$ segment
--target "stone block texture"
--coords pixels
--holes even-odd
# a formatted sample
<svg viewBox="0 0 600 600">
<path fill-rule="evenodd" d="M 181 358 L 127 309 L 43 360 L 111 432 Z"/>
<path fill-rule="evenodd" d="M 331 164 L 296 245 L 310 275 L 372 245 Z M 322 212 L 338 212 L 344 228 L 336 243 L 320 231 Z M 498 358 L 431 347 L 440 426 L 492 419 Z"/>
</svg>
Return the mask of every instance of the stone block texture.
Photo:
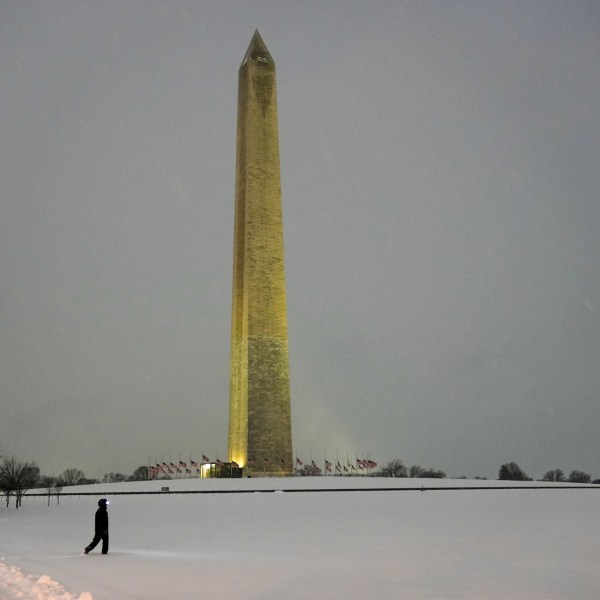
<svg viewBox="0 0 600 600">
<path fill-rule="evenodd" d="M 239 69 L 233 283 L 229 431 L 229 460 L 237 462 L 244 470 L 244 474 L 253 476 L 288 475 L 293 474 L 288 349 L 288 340 L 279 151 L 275 64 L 257 30 Z"/>
</svg>

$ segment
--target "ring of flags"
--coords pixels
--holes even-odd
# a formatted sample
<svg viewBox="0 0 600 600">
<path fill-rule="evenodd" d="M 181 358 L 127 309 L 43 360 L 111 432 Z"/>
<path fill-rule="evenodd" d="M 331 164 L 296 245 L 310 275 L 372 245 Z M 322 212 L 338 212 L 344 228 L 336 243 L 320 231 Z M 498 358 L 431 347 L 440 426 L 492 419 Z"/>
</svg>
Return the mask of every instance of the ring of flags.
<svg viewBox="0 0 600 600">
<path fill-rule="evenodd" d="M 213 461 L 203 453 L 201 461 L 193 460 L 190 455 L 189 463 L 180 459 L 176 462 L 159 462 L 148 467 L 148 479 L 155 479 L 172 475 L 184 474 L 190 476 L 199 474 L 202 464 L 215 464 L 222 467 L 226 463 L 217 458 Z M 347 475 L 368 473 L 377 467 L 377 462 L 370 459 L 357 459 L 352 462 L 349 458 L 343 466 L 338 459 L 335 463 L 324 458 L 325 474 Z M 297 473 L 309 464 L 297 457 L 293 463 Z M 321 475 L 322 469 L 311 459 L 310 466 L 315 474 Z M 273 462 L 270 457 L 264 457 L 262 464 L 266 467 Z M 255 461 L 248 457 L 247 466 L 254 470 Z M 280 458 L 277 462 L 286 465 L 285 458 Z M 237 467 L 237 463 L 231 463 Z"/>
</svg>

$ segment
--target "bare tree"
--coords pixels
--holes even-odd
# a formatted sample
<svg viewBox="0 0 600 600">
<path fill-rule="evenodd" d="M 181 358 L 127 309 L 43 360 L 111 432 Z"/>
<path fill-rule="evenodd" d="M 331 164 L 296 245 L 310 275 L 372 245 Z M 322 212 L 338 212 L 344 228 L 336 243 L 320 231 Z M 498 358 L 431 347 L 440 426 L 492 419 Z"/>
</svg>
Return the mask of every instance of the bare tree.
<svg viewBox="0 0 600 600">
<path fill-rule="evenodd" d="M 85 474 L 81 470 L 74 468 L 69 468 L 64 471 L 60 476 L 62 481 L 65 486 L 70 486 L 77 485 L 81 480 L 85 478 Z"/>
<path fill-rule="evenodd" d="M 17 496 L 18 506 L 21 506 L 23 495 L 30 489 L 35 487 L 39 480 L 40 474 L 40 470 L 35 462 L 26 462 L 22 464 L 21 471 L 19 475 L 19 483 Z"/>
<path fill-rule="evenodd" d="M 498 479 L 501 480 L 526 481 L 531 481 L 531 478 L 527 476 L 517 464 L 513 462 L 504 464 L 500 467 Z"/>
<path fill-rule="evenodd" d="M 443 471 L 436 469 L 432 468 L 428 468 L 423 470 L 420 476 L 422 478 L 432 478 L 441 479 L 446 478 L 446 473 Z"/>
<path fill-rule="evenodd" d="M 543 477 L 541 481 L 558 482 L 565 482 L 565 477 L 563 471 L 560 469 L 555 469 L 546 472 Z"/>
<path fill-rule="evenodd" d="M 139 466 L 128 479 L 130 481 L 144 481 L 148 479 L 148 466 Z"/>
<path fill-rule="evenodd" d="M 586 484 L 591 482 L 591 475 L 578 470 L 574 470 L 569 474 L 568 481 L 574 483 L 582 483 Z"/>
<path fill-rule="evenodd" d="M 428 469 L 421 467 L 418 465 L 414 465 L 410 467 L 409 473 L 409 477 L 414 478 L 446 478 L 446 473 L 440 470 L 429 468 Z"/>
<path fill-rule="evenodd" d="M 26 491 L 35 486 L 39 478 L 39 469 L 34 462 L 20 462 L 13 456 L 3 459 L 0 471 L 0 486 L 3 492 L 6 496 L 6 503 L 8 508 L 11 494 L 15 496 L 15 507 L 19 508 L 22 502 L 22 498 Z"/>
<path fill-rule="evenodd" d="M 53 487 L 53 492 L 55 493 L 57 501 L 57 505 L 61 504 L 60 503 L 60 495 L 62 491 L 64 483 L 60 477 L 56 480 L 56 481 Z"/>
<path fill-rule="evenodd" d="M 391 477 L 404 478 L 408 476 L 408 472 L 406 467 L 400 459 L 395 459 L 390 461 L 386 466 L 381 469 L 380 475 L 384 477 Z"/>
<path fill-rule="evenodd" d="M 10 500 L 10 496 L 14 494 L 16 484 L 14 475 L 16 467 L 16 459 L 14 456 L 4 458 L 0 467 L 0 488 L 5 495 L 6 505 L 8 508 Z"/>
<path fill-rule="evenodd" d="M 120 473 L 116 473 L 110 472 L 112 473 L 105 474 L 102 480 L 102 483 L 114 483 L 123 482 L 127 480 L 127 478 L 124 474 Z"/>
<path fill-rule="evenodd" d="M 423 472 L 424 472 L 424 469 L 418 465 L 414 465 L 410 467 L 408 476 L 411 478 L 417 478 L 421 477 Z"/>
<path fill-rule="evenodd" d="M 50 506 L 50 499 L 53 492 L 56 481 L 56 477 L 52 476 L 45 476 L 47 475 L 41 477 L 40 482 L 41 487 L 45 488 L 47 492 L 48 496 L 48 506 Z"/>
<path fill-rule="evenodd" d="M 9 502 L 10 496 L 12 492 L 12 482 L 9 476 L 7 467 L 6 462 L 9 459 L 4 459 L 0 465 L 0 493 L 5 494 L 6 500 L 6 506 L 9 507 Z"/>
</svg>

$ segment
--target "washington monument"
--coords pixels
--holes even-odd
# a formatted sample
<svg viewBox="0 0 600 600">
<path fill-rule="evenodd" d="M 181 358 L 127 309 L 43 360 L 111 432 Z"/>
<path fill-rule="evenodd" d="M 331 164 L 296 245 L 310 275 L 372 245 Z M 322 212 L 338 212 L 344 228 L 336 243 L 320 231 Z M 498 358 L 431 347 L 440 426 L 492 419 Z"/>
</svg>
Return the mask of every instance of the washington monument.
<svg viewBox="0 0 600 600">
<path fill-rule="evenodd" d="M 258 31 L 256 30 L 240 67 L 238 77 L 238 98 L 232 318 L 229 432 L 229 460 L 238 463 L 247 476 L 290 475 L 293 471 L 292 454 L 287 319 L 278 130 L 275 72 L 275 64 Z"/>
</svg>

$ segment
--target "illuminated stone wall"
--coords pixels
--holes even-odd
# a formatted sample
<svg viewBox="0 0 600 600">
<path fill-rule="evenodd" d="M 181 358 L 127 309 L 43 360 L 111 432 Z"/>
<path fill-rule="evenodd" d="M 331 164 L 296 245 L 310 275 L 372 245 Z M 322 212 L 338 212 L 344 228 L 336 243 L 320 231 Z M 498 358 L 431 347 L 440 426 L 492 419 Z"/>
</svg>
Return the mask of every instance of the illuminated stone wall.
<svg viewBox="0 0 600 600">
<path fill-rule="evenodd" d="M 229 435 L 229 460 L 237 462 L 248 475 L 286 475 L 293 473 L 291 434 L 287 320 L 280 179 L 278 124 L 274 62 L 259 34 L 255 32 L 239 71 L 233 285 Z"/>
</svg>

